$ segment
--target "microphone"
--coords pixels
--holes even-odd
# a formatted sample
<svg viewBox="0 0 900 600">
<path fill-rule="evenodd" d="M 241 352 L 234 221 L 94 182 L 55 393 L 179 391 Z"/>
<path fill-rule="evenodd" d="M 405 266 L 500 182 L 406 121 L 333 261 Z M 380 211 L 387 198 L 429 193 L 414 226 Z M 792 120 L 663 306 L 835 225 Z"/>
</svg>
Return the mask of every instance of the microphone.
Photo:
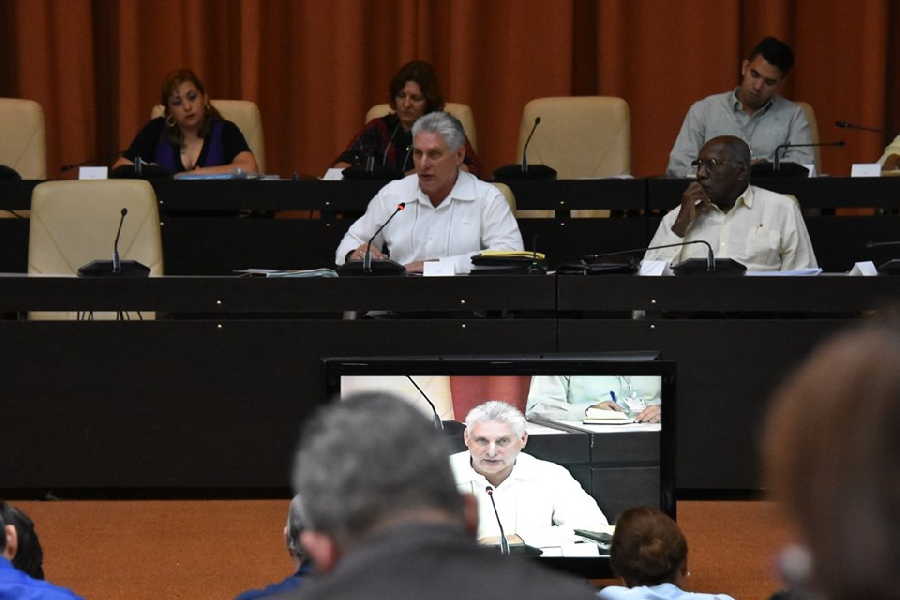
<svg viewBox="0 0 900 600">
<path fill-rule="evenodd" d="M 851 123 L 844 121 L 839 120 L 834 123 L 836 127 L 850 129 L 872 132 L 880 133 L 884 131 L 883 129 L 873 128 L 856 124 Z"/>
<path fill-rule="evenodd" d="M 509 543 L 506 537 L 497 509 L 495 501 L 493 496 L 494 490 L 493 486 L 489 485 L 486 488 L 486 492 L 491 501 L 500 533 L 500 551 L 501 555 L 510 555 L 510 550 Z"/>
<path fill-rule="evenodd" d="M 393 218 L 399 212 L 405 209 L 405 202 L 400 202 L 386 221 L 380 226 L 367 242 L 366 249 L 363 261 L 363 272 L 371 272 L 371 245 L 374 239 Z"/>
<path fill-rule="evenodd" d="M 522 164 L 522 173 L 526 175 L 528 170 L 527 157 L 527 149 L 530 142 L 537 128 L 541 121 L 541 117 L 539 116 L 535 118 L 533 126 L 529 134 L 523 147 Z"/>
<path fill-rule="evenodd" d="M 775 150 L 773 171 L 778 172 L 780 169 L 780 155 L 782 149 L 786 150 L 791 148 L 802 147 L 823 147 L 830 146 L 841 147 L 845 146 L 845 141 L 839 140 L 840 141 L 799 144 L 790 144 L 788 143 L 777 146 Z"/>
<path fill-rule="evenodd" d="M 410 375 L 405 376 L 419 392 L 428 404 L 432 410 L 433 414 L 433 419 L 435 428 L 441 431 L 444 429 L 442 421 L 439 416 L 433 403 L 419 386 Z"/>
<path fill-rule="evenodd" d="M 882 242 L 867 241 L 865 245 L 866 248 L 872 248 L 889 246 L 900 245 L 900 241 L 880 241 Z"/>
<path fill-rule="evenodd" d="M 112 273 L 121 273 L 121 264 L 118 246 L 119 241 L 124 219 L 127 214 L 127 208 L 121 208 L 121 216 L 114 243 L 114 247 L 112 267 Z"/>
<path fill-rule="evenodd" d="M 703 259 L 690 258 L 672 267 L 676 275 L 692 275 L 702 273 L 725 275 L 743 274 L 747 267 L 731 258 L 715 258 L 711 245 L 706 240 L 693 240 L 685 242 L 668 244 L 585 256 L 583 260 L 586 264 L 578 269 L 569 267 L 564 270 L 570 272 L 578 270 L 589 273 L 634 273 L 637 269 L 637 265 L 634 261 L 610 263 L 597 263 L 597 259 L 607 257 L 619 256 L 642 253 L 651 250 L 686 246 L 694 244 L 704 244 L 707 249 L 707 257 Z"/>
<path fill-rule="evenodd" d="M 521 164 L 506 165 L 495 170 L 494 175 L 496 180 L 548 180 L 555 179 L 557 174 L 556 170 L 546 165 L 535 165 L 529 170 L 527 159 L 527 150 L 530 142 L 538 126 L 541 122 L 541 116 L 535 117 L 535 119 L 531 130 L 523 146 L 522 160 Z"/>
<path fill-rule="evenodd" d="M 81 277 L 106 277 L 110 276 L 131 277 L 148 277 L 151 269 L 135 260 L 120 261 L 118 245 L 125 217 L 127 213 L 127 208 L 121 208 L 120 219 L 114 243 L 113 260 L 93 260 L 78 269 L 77 274 Z"/>
</svg>

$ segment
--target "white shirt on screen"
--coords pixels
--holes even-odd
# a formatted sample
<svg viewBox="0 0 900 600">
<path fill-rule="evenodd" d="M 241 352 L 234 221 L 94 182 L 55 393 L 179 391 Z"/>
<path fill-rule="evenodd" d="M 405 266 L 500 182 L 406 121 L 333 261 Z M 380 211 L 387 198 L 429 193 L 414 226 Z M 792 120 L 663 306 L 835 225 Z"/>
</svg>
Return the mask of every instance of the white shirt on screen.
<svg viewBox="0 0 900 600">
<path fill-rule="evenodd" d="M 574 542 L 573 528 L 601 531 L 608 525 L 608 521 L 594 500 L 563 466 L 541 460 L 520 451 L 510 475 L 493 490 L 499 516 L 507 536 L 517 533 L 527 544 L 538 547 L 559 546 Z M 450 464 L 460 492 L 473 494 L 478 499 L 479 523 L 478 538 L 499 537 L 499 529 L 490 499 L 486 492 L 489 481 L 471 467 L 469 450 L 450 455 Z"/>
</svg>

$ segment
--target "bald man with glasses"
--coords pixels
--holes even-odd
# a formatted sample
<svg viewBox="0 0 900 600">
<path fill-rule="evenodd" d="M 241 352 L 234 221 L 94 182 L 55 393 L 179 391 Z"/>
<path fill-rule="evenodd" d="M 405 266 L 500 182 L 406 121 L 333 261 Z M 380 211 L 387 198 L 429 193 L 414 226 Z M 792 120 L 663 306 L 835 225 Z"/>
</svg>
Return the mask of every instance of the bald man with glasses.
<svg viewBox="0 0 900 600">
<path fill-rule="evenodd" d="M 818 266 L 801 212 L 794 198 L 750 185 L 750 148 L 741 138 L 721 135 L 710 140 L 701 149 L 698 159 L 692 162 L 697 178 L 687 186 L 679 206 L 664 216 L 650 244 L 654 246 L 701 240 L 710 244 L 716 257 L 735 259 L 752 271 L 810 269 Z M 703 244 L 647 251 L 644 260 L 661 260 L 676 264 L 688 258 L 705 258 L 708 252 Z"/>
</svg>

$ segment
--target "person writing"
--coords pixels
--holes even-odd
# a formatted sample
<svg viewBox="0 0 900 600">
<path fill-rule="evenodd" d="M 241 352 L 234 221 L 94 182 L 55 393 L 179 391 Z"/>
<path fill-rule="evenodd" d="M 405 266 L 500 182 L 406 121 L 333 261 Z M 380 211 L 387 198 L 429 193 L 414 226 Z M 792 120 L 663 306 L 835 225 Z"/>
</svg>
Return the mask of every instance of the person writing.
<svg viewBox="0 0 900 600">
<path fill-rule="evenodd" d="M 394 112 L 371 121 L 357 134 L 336 160 L 332 167 L 342 169 L 355 164 L 362 164 L 371 157 L 376 168 L 411 174 L 414 168 L 412 153 L 412 127 L 416 120 L 428 113 L 444 110 L 444 102 L 433 66 L 426 61 L 414 60 L 404 65 L 393 77 L 389 85 L 389 105 Z M 465 155 L 461 169 L 479 175 L 481 165 L 469 142 L 465 138 Z"/>
<path fill-rule="evenodd" d="M 526 417 L 536 416 L 559 420 L 582 421 L 588 408 L 598 408 L 624 412 L 640 423 L 659 423 L 661 415 L 661 379 L 656 376 L 633 376 L 629 375 L 609 376 L 536 376 L 532 377 L 526 404 Z"/>
<path fill-rule="evenodd" d="M 681 204 L 664 216 L 650 244 L 655 246 L 700 240 L 708 241 L 717 257 L 729 257 L 743 264 L 750 270 L 792 270 L 816 268 L 817 264 L 805 223 L 797 203 L 793 198 L 750 185 L 750 149 L 746 142 L 734 136 L 720 136 L 709 140 L 702 148 L 698 159 L 692 163 L 696 167 L 697 180 L 689 184 L 682 197 Z M 677 262 L 690 257 L 707 257 L 707 248 L 701 244 L 646 251 L 644 259 Z"/>
<path fill-rule="evenodd" d="M 363 216 L 351 225 L 337 249 L 335 261 L 340 266 L 347 261 L 363 259 L 369 241 L 402 202 L 406 205 L 374 238 L 370 250 L 372 259 L 383 259 L 389 254 L 391 259 L 405 266 L 408 272 L 422 272 L 426 260 L 448 257 L 453 261 L 456 272 L 463 273 L 471 270 L 470 257 L 484 249 L 515 251 L 523 250 L 522 237 L 508 204 L 498 188 L 461 169 L 465 155 L 465 137 L 460 121 L 445 112 L 434 112 L 420 118 L 412 127 L 415 173 L 400 180 L 390 182 L 371 200 Z"/>
<path fill-rule="evenodd" d="M 164 116 L 151 120 L 137 135 L 130 146 L 114 164 L 112 168 L 134 164 L 138 157 L 146 163 L 155 164 L 172 173 L 187 172 L 198 174 L 232 173 L 237 168 L 246 173 L 256 173 L 258 169 L 256 161 L 241 131 L 233 122 L 223 119 L 220 113 L 210 103 L 203 84 L 193 72 L 187 69 L 180 69 L 168 75 L 162 84 L 161 101 L 165 111 Z"/>
</svg>

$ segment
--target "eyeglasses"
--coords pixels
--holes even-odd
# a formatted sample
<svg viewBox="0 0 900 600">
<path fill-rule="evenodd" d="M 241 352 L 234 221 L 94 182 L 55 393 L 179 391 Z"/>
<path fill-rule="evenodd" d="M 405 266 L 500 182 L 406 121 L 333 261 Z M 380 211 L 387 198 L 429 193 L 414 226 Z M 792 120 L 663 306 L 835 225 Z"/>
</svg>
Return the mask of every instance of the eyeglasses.
<svg viewBox="0 0 900 600">
<path fill-rule="evenodd" d="M 691 166 L 695 168 L 698 172 L 702 166 L 709 172 L 715 171 L 717 169 L 722 165 L 733 161 L 714 159 L 697 159 L 691 162 Z"/>
</svg>

